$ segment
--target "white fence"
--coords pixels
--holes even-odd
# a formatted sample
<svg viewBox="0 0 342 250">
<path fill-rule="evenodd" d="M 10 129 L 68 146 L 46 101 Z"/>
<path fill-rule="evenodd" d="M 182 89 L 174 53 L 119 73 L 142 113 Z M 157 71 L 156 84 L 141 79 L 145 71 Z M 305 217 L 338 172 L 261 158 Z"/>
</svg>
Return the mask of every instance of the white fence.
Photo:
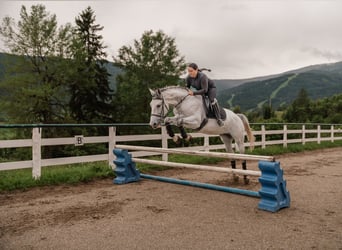
<svg viewBox="0 0 342 250">
<path fill-rule="evenodd" d="M 161 130 L 161 134 L 131 135 L 116 135 L 116 127 L 112 126 L 108 127 L 108 136 L 84 137 L 81 135 L 75 135 L 74 137 L 58 138 L 42 138 L 42 129 L 49 129 L 36 126 L 32 128 L 32 139 L 0 140 L 0 149 L 29 147 L 32 148 L 32 160 L 9 162 L 0 162 L 0 170 L 8 170 L 28 168 L 32 168 L 32 176 L 38 179 L 41 175 L 41 167 L 53 166 L 77 163 L 101 161 L 108 161 L 109 165 L 113 167 L 114 154 L 111 152 L 117 142 L 159 141 L 161 141 L 162 148 L 168 148 L 168 142 L 169 138 L 164 127 Z M 307 142 L 315 142 L 320 143 L 323 141 L 329 141 L 342 140 L 342 129 L 333 125 L 323 125 L 330 128 L 321 129 L 321 125 L 315 125 L 316 129 L 307 129 L 307 125 L 302 125 L 302 129 L 288 129 L 288 125 L 283 125 L 281 130 L 266 130 L 266 125 L 261 125 L 261 131 L 252 131 L 257 138 L 255 145 L 264 148 L 269 145 L 282 145 L 286 148 L 289 143 L 299 143 L 304 144 Z M 70 145 L 81 146 L 90 143 L 108 143 L 108 153 L 104 154 L 45 159 L 41 158 L 41 148 L 45 146 Z M 210 138 L 218 136 L 205 135 L 200 133 L 191 133 L 193 138 L 203 138 L 204 142 L 202 146 L 187 147 L 188 150 L 202 150 L 206 151 L 220 149 L 224 149 L 224 144 L 218 144 L 210 145 Z M 158 153 L 148 152 L 133 152 L 133 157 L 139 157 L 159 154 Z M 283 138 L 279 140 L 267 140 L 267 137 L 272 135 L 279 135 Z M 168 161 L 168 153 L 164 153 L 161 158 L 165 161 Z M 299 139 L 287 139 L 296 133 Z M 249 146 L 249 142 L 244 145 Z"/>
</svg>

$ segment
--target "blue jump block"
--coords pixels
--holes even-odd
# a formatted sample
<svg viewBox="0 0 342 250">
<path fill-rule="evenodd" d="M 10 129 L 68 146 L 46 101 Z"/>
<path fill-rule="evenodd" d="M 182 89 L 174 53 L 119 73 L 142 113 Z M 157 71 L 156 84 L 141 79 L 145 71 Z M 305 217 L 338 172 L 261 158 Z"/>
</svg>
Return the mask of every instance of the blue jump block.
<svg viewBox="0 0 342 250">
<path fill-rule="evenodd" d="M 135 162 L 132 161 L 131 153 L 130 155 L 127 150 L 118 149 L 114 149 L 113 152 L 116 156 L 116 160 L 113 161 L 116 166 L 114 173 L 116 174 L 116 178 L 113 181 L 113 183 L 118 184 L 124 184 L 132 182 L 135 182 L 140 180 L 140 172 L 136 168 Z"/>
<path fill-rule="evenodd" d="M 259 183 L 261 184 L 261 188 L 259 192 L 261 199 L 258 205 L 259 209 L 268 211 L 272 212 L 276 212 L 282 208 L 289 207 L 290 205 L 290 196 L 289 192 L 286 187 L 286 182 L 283 178 L 283 171 L 280 166 L 280 162 L 275 162 L 259 161 L 259 168 L 261 171 L 261 176 L 259 179 Z"/>
<path fill-rule="evenodd" d="M 114 149 L 113 152 L 116 156 L 116 160 L 113 161 L 116 167 L 114 171 L 117 177 L 112 182 L 116 184 L 124 184 L 138 181 L 142 178 L 153 179 L 161 181 L 198 187 L 234 193 L 257 197 L 261 197 L 257 208 L 271 212 L 276 212 L 282 208 L 289 207 L 290 205 L 290 195 L 286 187 L 286 182 L 283 178 L 283 171 L 280 167 L 280 162 L 275 162 L 259 161 L 259 168 L 261 171 L 261 176 L 259 179 L 259 183 L 261 184 L 261 188 L 258 192 L 214 185 L 170 178 L 141 174 L 136 168 L 135 162 L 132 161 L 132 157 L 127 150 L 119 149 Z"/>
</svg>

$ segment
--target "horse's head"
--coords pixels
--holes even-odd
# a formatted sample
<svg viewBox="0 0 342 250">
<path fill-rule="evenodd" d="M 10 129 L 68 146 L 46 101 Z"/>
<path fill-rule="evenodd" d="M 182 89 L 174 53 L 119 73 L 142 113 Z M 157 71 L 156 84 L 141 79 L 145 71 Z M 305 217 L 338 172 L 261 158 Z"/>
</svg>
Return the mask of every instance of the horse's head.
<svg viewBox="0 0 342 250">
<path fill-rule="evenodd" d="M 150 123 L 149 123 L 151 127 L 155 129 L 160 127 L 165 117 L 166 113 L 166 108 L 162 94 L 160 90 L 160 89 L 155 90 L 149 89 L 152 96 L 152 101 L 150 102 L 151 110 Z"/>
</svg>

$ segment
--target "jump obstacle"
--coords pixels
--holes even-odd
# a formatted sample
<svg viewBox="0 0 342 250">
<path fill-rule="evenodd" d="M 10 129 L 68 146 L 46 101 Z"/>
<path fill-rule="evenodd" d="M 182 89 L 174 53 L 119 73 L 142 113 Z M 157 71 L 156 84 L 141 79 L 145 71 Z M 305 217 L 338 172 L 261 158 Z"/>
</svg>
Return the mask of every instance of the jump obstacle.
<svg viewBox="0 0 342 250">
<path fill-rule="evenodd" d="M 260 198 L 258 209 L 274 212 L 286 207 L 290 207 L 290 195 L 286 187 L 286 180 L 283 179 L 283 171 L 280 167 L 280 163 L 275 161 L 274 157 L 266 156 L 260 156 L 243 154 L 223 153 L 215 152 L 193 151 L 178 149 L 171 149 L 139 146 L 117 145 L 113 152 L 117 156 L 114 162 L 116 166 L 115 170 L 116 178 L 112 181 L 116 184 L 124 184 L 137 181 L 141 178 L 157 180 L 159 181 L 197 187 L 243 195 Z M 172 178 L 143 174 L 136 168 L 136 162 L 163 166 L 185 168 L 189 168 L 201 170 L 222 172 L 240 174 L 246 175 L 259 176 L 259 181 L 261 188 L 258 192 L 254 191 L 216 185 Z M 168 153 L 214 157 L 224 158 L 232 160 L 257 160 L 260 171 L 245 170 L 190 164 L 170 162 L 161 161 L 137 158 L 132 158 L 132 155 L 128 153 L 128 150 L 149 151 L 149 152 Z"/>
</svg>

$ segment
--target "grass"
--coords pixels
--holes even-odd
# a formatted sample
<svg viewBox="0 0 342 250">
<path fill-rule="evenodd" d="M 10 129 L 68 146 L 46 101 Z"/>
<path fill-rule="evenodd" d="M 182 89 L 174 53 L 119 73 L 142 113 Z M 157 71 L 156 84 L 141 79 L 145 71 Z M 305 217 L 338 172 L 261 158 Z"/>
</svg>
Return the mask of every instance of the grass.
<svg viewBox="0 0 342 250">
<path fill-rule="evenodd" d="M 247 149 L 246 154 L 263 155 L 269 155 L 271 156 L 284 154 L 289 153 L 296 153 L 305 151 L 309 151 L 327 148 L 342 147 L 342 140 L 340 141 L 335 141 L 334 143 L 327 141 L 321 142 L 321 144 L 317 144 L 316 142 L 311 142 L 304 144 L 306 145 L 298 144 L 288 144 L 287 148 L 285 148 L 281 145 L 276 145 L 268 146 L 264 149 L 260 148 L 261 147 L 256 148 L 252 151 L 248 150 Z"/>
<path fill-rule="evenodd" d="M 41 177 L 38 181 L 32 178 L 32 170 L 28 169 L 4 171 L 0 171 L 0 192 L 21 189 L 27 189 L 31 187 L 66 184 L 76 184 L 82 182 L 89 182 L 101 178 L 114 178 L 115 176 L 112 170 L 108 165 L 107 162 L 98 162 L 94 163 L 87 163 L 67 165 L 56 167 L 43 167 Z M 279 155 L 287 153 L 295 153 L 326 148 L 338 147 L 342 147 L 342 141 L 337 141 L 333 143 L 329 142 L 322 142 L 319 144 L 312 142 L 304 145 L 300 144 L 289 144 L 287 148 L 283 148 L 282 145 L 268 146 L 264 149 L 256 148 L 251 153 L 248 149 L 247 154 L 262 155 Z M 214 164 L 225 160 L 220 158 L 194 156 L 178 155 L 169 155 L 169 161 L 196 164 Z M 137 166 L 141 172 L 156 171 L 167 169 L 166 167 L 138 163 Z M 151 159 L 161 159 L 161 157 L 151 157 Z"/>
<path fill-rule="evenodd" d="M 26 169 L 6 171 L 0 171 L 0 192 L 6 190 L 8 191 L 18 189 L 26 189 L 31 187 L 64 184 L 76 184 L 82 182 L 88 182 L 98 178 L 114 177 L 114 174 L 111 168 L 104 162 L 98 162 L 94 163 L 85 163 L 81 164 L 65 165 L 57 167 L 46 167 L 42 168 L 41 178 L 38 181 L 32 178 L 32 169 Z"/>
</svg>

